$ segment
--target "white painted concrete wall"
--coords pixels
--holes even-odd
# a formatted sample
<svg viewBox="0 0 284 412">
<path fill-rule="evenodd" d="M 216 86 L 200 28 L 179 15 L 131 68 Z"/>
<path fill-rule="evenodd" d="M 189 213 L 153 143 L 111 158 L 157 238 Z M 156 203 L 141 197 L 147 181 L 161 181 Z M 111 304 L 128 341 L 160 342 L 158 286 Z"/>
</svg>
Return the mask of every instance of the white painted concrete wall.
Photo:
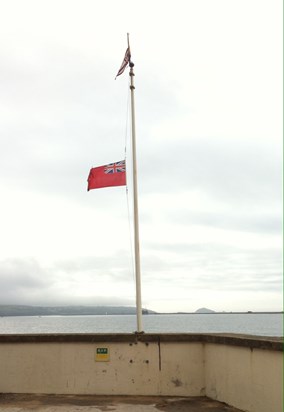
<svg viewBox="0 0 284 412">
<path fill-rule="evenodd" d="M 9 393 L 45 393 L 68 394 L 96 394 L 157 395 L 161 394 L 197 396 L 204 392 L 203 387 L 204 378 L 203 371 L 202 348 L 199 343 L 187 344 L 164 344 L 161 348 L 161 364 L 159 354 L 159 347 L 157 343 L 139 343 L 135 344 L 103 342 L 99 344 L 81 343 L 46 343 L 0 344 L 0 392 Z M 110 351 L 110 362 L 95 362 L 95 354 L 97 346 L 102 347 L 107 346 Z"/>
<path fill-rule="evenodd" d="M 0 343 L 0 393 L 41 393 L 64 394 L 153 395 L 180 396 L 197 396 L 204 395 L 250 412 L 282 412 L 282 352 L 256 349 L 227 345 L 196 342 L 161 342 L 160 345 L 156 342 L 121 343 L 117 342 L 84 343 L 80 342 L 22 343 Z M 95 362 L 96 347 L 108 347 L 110 352 L 110 362 Z"/>
<path fill-rule="evenodd" d="M 278 412 L 283 411 L 283 354 L 280 352 L 264 350 L 222 345 L 210 344 L 206 344 L 205 351 L 205 377 L 206 395 L 211 398 L 222 401 L 246 411 L 255 412 Z"/>
</svg>

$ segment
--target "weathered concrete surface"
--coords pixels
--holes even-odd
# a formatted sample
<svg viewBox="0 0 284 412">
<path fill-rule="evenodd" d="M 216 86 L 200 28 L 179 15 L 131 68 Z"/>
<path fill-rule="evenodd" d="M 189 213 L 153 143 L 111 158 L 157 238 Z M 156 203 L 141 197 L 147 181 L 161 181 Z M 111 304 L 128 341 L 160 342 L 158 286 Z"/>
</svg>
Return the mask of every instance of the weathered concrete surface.
<svg viewBox="0 0 284 412">
<path fill-rule="evenodd" d="M 0 335 L 0 393 L 61 395 L 134 396 L 198 397 L 206 396 L 215 401 L 224 402 L 236 408 L 251 412 L 283 412 L 283 338 L 260 337 L 243 335 L 193 334 L 88 334 Z M 108 351 L 108 360 L 98 358 L 98 352 L 101 348 Z M 115 410 L 113 405 L 104 410 Z"/>
<path fill-rule="evenodd" d="M 139 334 L 127 333 L 103 333 L 91 334 L 81 333 L 71 334 L 58 334 L 0 334 L 0 343 L 60 343 L 89 343 L 108 342 L 112 343 L 116 342 L 137 344 L 138 342 L 151 343 L 169 343 L 173 342 L 200 343 L 210 343 L 233 346 L 246 347 L 252 349 L 273 350 L 283 352 L 283 337 L 275 337 L 259 336 L 235 334 L 216 334 L 170 333 L 143 333 Z"/>
<path fill-rule="evenodd" d="M 164 397 L 156 397 L 100 396 L 96 396 L 52 395 L 0 394 L 0 412 L 29 412 L 33 411 L 48 412 L 102 412 L 106 411 L 123 412 L 157 412 L 161 411 L 168 412 L 242 412 L 239 410 L 219 402 L 203 397 L 198 397 L 186 398 L 180 397 L 176 398 Z"/>
</svg>

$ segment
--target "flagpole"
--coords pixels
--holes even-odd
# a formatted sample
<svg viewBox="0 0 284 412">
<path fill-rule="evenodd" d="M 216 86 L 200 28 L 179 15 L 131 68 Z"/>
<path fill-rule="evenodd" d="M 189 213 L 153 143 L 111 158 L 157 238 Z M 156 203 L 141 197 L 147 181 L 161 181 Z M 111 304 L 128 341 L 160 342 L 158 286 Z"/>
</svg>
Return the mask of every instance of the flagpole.
<svg viewBox="0 0 284 412">
<path fill-rule="evenodd" d="M 133 70 L 134 64 L 130 59 L 129 63 L 130 71 L 129 73 L 130 77 L 131 105 L 131 117 L 132 139 L 132 147 L 133 169 L 133 185 L 134 207 L 134 231 L 135 253 L 135 265 L 136 287 L 136 301 L 137 323 L 137 332 L 139 333 L 143 332 L 142 319 L 142 311 L 141 288 L 141 282 L 140 259 L 139 234 L 138 205 L 137 175 L 136 145 L 136 140 L 135 117 L 135 109 L 134 92 L 135 88 L 134 83 L 134 77 L 135 75 Z M 128 46 L 130 51 L 129 40 L 129 33 L 128 36 Z"/>
</svg>

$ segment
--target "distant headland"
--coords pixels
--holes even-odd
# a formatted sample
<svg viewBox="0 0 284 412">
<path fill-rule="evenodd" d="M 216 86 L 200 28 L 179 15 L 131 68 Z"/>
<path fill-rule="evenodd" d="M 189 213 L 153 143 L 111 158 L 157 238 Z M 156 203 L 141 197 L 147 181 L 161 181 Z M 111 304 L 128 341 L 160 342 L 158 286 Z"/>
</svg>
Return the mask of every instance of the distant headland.
<svg viewBox="0 0 284 412">
<path fill-rule="evenodd" d="M 0 316 L 4 317 L 5 316 L 76 316 L 99 315 L 127 315 L 136 314 L 136 307 L 118 306 L 51 306 L 39 306 L 17 305 L 0 305 Z M 151 314 L 156 312 L 146 309 L 142 309 L 142 314 Z"/>
<path fill-rule="evenodd" d="M 0 317 L 11 316 L 77 316 L 100 315 L 136 315 L 136 308 L 128 306 L 74 306 L 40 306 L 18 305 L 0 305 Z M 158 312 L 144 308 L 142 309 L 143 315 L 161 315 L 165 314 L 170 315 L 179 315 L 196 314 L 200 315 L 221 314 L 262 314 L 283 313 L 283 311 L 261 311 L 253 312 L 255 311 L 237 312 L 227 311 L 217 312 L 209 308 L 202 307 L 193 312 Z"/>
</svg>

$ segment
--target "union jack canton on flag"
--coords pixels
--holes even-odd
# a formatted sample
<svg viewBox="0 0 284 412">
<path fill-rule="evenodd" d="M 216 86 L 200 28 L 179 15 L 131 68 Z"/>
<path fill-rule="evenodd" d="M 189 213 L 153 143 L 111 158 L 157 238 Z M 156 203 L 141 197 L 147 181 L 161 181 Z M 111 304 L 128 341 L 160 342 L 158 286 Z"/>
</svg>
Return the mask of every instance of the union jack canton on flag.
<svg viewBox="0 0 284 412">
<path fill-rule="evenodd" d="M 105 174 L 110 174 L 124 172 L 126 171 L 125 162 L 125 160 L 109 164 L 105 166 L 104 171 Z"/>
</svg>

